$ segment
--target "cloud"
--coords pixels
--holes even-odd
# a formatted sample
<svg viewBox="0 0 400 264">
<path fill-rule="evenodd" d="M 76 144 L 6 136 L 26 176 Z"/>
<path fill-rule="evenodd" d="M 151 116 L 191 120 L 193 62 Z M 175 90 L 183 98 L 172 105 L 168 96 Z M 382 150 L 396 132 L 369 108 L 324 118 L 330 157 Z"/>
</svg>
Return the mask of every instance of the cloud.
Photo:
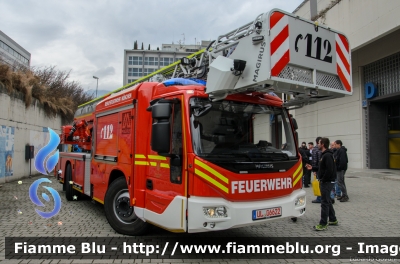
<svg viewBox="0 0 400 264">
<path fill-rule="evenodd" d="M 94 73 L 95 76 L 102 76 L 113 75 L 115 74 L 115 70 L 114 67 L 106 67 L 108 68 L 103 68 L 99 70 Z"/>
</svg>

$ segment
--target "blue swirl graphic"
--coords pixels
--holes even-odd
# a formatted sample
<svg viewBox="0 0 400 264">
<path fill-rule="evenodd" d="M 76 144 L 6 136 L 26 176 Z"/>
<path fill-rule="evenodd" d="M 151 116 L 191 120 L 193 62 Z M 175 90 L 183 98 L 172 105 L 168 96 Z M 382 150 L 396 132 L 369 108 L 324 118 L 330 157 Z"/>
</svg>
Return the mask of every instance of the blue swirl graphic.
<svg viewBox="0 0 400 264">
<path fill-rule="evenodd" d="M 44 218 L 50 218 L 58 214 L 61 208 L 61 199 L 57 191 L 50 187 L 44 186 L 51 194 L 54 200 L 54 209 L 50 212 L 43 212 L 37 209 L 34 210 L 38 213 L 38 214 Z M 38 206 L 39 206 L 43 207 L 44 205 L 39 199 L 37 193 L 39 185 L 43 182 L 47 182 L 51 183 L 50 179 L 45 178 L 41 178 L 32 183 L 29 189 L 29 195 L 32 202 Z M 42 196 L 47 202 L 51 201 L 46 193 L 42 193 Z"/>
<path fill-rule="evenodd" d="M 60 139 L 56 132 L 55 133 L 52 129 L 48 128 L 50 135 L 50 139 L 48 144 L 39 150 L 35 159 L 35 166 L 36 170 L 43 174 L 48 175 L 49 172 L 53 170 L 57 163 L 59 158 L 59 151 L 57 150 L 53 155 L 48 158 L 46 165 L 46 170 L 44 167 L 44 163 L 47 156 L 56 149 L 60 142 Z"/>
</svg>

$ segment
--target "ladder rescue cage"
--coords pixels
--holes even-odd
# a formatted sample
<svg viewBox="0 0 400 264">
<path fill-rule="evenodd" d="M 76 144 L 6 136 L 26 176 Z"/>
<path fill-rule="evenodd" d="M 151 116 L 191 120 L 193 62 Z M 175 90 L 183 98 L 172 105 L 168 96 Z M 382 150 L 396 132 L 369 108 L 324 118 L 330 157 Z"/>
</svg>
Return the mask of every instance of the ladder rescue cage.
<svg viewBox="0 0 400 264">
<path fill-rule="evenodd" d="M 207 80 L 206 91 L 212 99 L 217 100 L 223 99 L 230 94 L 245 92 L 276 92 L 289 94 L 291 99 L 283 104 L 288 107 L 293 106 L 297 107 L 319 101 L 341 97 L 352 94 L 351 54 L 348 40 L 343 34 L 328 28 L 277 9 L 273 9 L 269 12 L 260 15 L 253 21 L 225 34 L 221 35 L 206 48 L 205 52 L 191 58 L 183 58 L 180 64 L 175 65 L 172 77 L 198 78 Z"/>
</svg>

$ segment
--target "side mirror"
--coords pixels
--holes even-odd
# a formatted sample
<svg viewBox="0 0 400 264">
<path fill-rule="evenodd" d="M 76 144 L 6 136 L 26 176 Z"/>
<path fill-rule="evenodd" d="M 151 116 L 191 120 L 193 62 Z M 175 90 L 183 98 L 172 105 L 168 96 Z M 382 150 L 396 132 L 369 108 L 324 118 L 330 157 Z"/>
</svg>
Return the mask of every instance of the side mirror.
<svg viewBox="0 0 400 264">
<path fill-rule="evenodd" d="M 162 122 L 158 121 L 152 124 L 152 131 L 151 146 L 152 150 L 161 154 L 162 153 L 168 153 L 170 152 L 170 148 L 171 142 L 170 143 L 171 135 L 171 128 L 169 120 L 165 122 Z"/>
<path fill-rule="evenodd" d="M 161 104 L 157 104 L 153 105 L 151 109 L 152 113 L 152 118 L 155 119 L 169 119 L 171 114 L 171 105 L 167 103 L 159 103 Z"/>
<path fill-rule="evenodd" d="M 169 120 L 171 113 L 171 105 L 168 103 L 160 103 L 152 106 L 151 109 L 152 113 L 152 117 L 154 121 L 152 125 L 151 146 L 152 150 L 161 154 L 170 154 L 171 138 L 171 125 Z"/>
</svg>

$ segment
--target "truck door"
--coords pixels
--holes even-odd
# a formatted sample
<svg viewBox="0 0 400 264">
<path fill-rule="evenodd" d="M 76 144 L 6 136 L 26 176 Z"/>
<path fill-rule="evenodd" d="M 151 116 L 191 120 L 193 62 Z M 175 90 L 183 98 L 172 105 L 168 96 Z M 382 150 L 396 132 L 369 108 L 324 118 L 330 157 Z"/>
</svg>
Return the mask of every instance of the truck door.
<svg viewBox="0 0 400 264">
<path fill-rule="evenodd" d="M 185 139 L 183 130 L 184 124 L 182 113 L 182 105 L 179 100 L 163 100 L 168 102 L 172 101 L 175 103 L 168 103 L 171 107 L 171 113 L 168 120 L 170 127 L 170 153 L 164 156 L 158 155 L 149 155 L 149 173 L 146 182 L 146 205 L 145 216 L 146 220 L 173 232 L 186 232 L 186 218 L 187 180 L 185 176 L 185 164 L 184 160 L 186 160 L 184 148 Z M 153 122 L 165 122 L 160 120 L 157 120 Z"/>
<path fill-rule="evenodd" d="M 130 110 L 124 111 L 119 112 L 119 118 L 118 141 L 118 163 L 131 164 L 132 158 L 132 140 L 134 128 L 134 123 L 133 121 L 134 117 L 133 112 L 130 108 Z"/>
</svg>

